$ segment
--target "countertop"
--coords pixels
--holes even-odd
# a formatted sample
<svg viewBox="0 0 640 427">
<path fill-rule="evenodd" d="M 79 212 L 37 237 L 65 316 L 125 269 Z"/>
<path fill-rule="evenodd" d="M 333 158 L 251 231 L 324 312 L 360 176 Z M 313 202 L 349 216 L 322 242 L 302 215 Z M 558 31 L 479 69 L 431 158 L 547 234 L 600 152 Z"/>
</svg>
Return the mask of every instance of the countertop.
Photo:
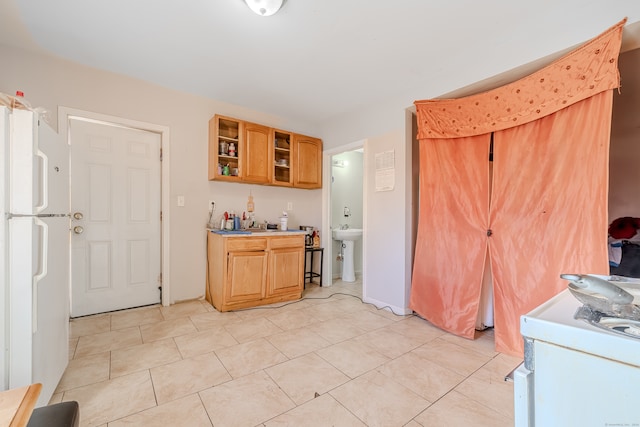
<svg viewBox="0 0 640 427">
<path fill-rule="evenodd" d="M 280 230 L 271 230 L 267 231 L 263 230 L 259 231 L 241 230 L 228 231 L 224 230 L 214 229 L 207 228 L 207 231 L 220 235 L 224 237 L 235 237 L 270 236 L 276 236 L 299 235 L 303 235 L 307 232 L 303 230 L 288 230 L 284 231 Z"/>
</svg>

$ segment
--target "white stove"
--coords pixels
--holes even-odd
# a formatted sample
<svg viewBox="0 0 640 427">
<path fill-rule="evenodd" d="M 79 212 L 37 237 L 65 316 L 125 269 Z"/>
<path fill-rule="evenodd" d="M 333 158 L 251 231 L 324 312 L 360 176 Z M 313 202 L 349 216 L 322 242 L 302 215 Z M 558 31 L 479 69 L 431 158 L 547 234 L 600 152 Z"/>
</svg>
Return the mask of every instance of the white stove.
<svg viewBox="0 0 640 427">
<path fill-rule="evenodd" d="M 640 339 L 622 335 L 615 331 L 605 330 L 573 315 L 584 305 L 566 290 L 521 318 L 521 333 L 525 340 L 525 361 L 514 373 L 515 426 L 640 426 Z"/>
</svg>

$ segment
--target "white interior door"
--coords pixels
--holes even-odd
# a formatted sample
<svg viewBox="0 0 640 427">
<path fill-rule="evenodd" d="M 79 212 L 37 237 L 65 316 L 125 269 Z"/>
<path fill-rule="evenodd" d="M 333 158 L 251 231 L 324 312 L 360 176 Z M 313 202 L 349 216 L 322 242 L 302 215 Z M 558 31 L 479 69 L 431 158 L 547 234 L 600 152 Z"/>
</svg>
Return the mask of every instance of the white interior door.
<svg viewBox="0 0 640 427">
<path fill-rule="evenodd" d="M 71 254 L 72 292 L 71 317 L 79 316 L 151 304 L 160 302 L 161 270 L 161 170 L 160 159 L 161 137 L 156 133 L 102 123 L 70 118 L 69 127 L 71 150 L 71 202 L 72 223 Z"/>
</svg>

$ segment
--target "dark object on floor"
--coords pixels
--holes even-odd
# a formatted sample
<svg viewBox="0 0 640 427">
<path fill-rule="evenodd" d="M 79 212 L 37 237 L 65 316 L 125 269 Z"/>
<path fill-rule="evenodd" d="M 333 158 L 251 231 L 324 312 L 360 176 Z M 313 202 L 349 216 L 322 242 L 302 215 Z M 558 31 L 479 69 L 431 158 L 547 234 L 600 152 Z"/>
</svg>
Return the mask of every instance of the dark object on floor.
<svg viewBox="0 0 640 427">
<path fill-rule="evenodd" d="M 640 278 L 640 245 L 629 243 L 623 243 L 622 250 L 622 258 L 618 267 L 610 267 L 610 274 L 634 278 Z"/>
<path fill-rule="evenodd" d="M 626 217 L 618 218 L 611 223 L 608 230 L 609 235 L 615 239 L 629 239 L 635 235 L 640 227 L 640 218 Z"/>
<path fill-rule="evenodd" d="M 34 409 L 27 425 L 27 427 L 79 427 L 79 404 L 75 401 L 69 401 L 55 404 Z"/>
</svg>

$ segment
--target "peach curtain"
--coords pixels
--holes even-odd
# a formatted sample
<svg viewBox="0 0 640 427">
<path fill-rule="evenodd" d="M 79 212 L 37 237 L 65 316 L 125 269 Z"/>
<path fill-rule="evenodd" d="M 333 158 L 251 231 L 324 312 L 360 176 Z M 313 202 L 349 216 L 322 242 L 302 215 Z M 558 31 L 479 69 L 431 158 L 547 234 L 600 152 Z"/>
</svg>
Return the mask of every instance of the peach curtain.
<svg viewBox="0 0 640 427">
<path fill-rule="evenodd" d="M 441 328 L 464 337 L 473 338 L 478 308 L 485 254 L 488 246 L 494 283 L 494 312 L 496 350 L 515 355 L 522 355 L 522 339 L 519 333 L 519 317 L 563 289 L 559 274 L 564 272 L 597 273 L 605 274 L 608 270 L 606 245 L 608 172 L 608 153 L 613 89 L 619 86 L 617 63 L 624 20 L 601 35 L 537 72 L 515 82 L 488 92 L 456 100 L 416 101 L 420 147 L 420 214 L 410 301 L 411 309 Z M 488 154 L 491 133 L 494 137 L 493 181 L 490 191 Z"/>
<path fill-rule="evenodd" d="M 468 338 L 473 338 L 481 288 L 482 274 L 487 248 L 487 237 L 489 205 L 489 166 L 488 159 L 491 134 L 455 139 L 431 139 L 420 142 L 420 214 L 414 264 L 410 308 L 440 327 Z"/>
</svg>

